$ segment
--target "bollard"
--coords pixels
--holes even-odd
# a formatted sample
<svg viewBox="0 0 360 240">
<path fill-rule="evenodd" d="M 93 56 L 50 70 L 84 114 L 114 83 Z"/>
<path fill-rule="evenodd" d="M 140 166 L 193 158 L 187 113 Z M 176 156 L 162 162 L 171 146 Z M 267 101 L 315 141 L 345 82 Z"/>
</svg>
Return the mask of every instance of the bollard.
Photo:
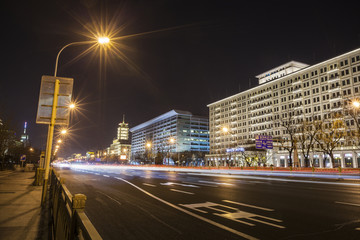
<svg viewBox="0 0 360 240">
<path fill-rule="evenodd" d="M 35 174 L 35 180 L 34 185 L 38 186 L 42 185 L 44 178 L 45 169 L 43 168 L 37 168 Z"/>
<path fill-rule="evenodd" d="M 77 224 L 77 220 L 75 215 L 75 211 L 82 212 L 84 211 L 86 200 L 87 199 L 85 195 L 83 194 L 75 194 L 72 198 L 72 212 L 71 221 L 70 236 L 70 240 L 74 239 L 78 239 L 77 238 L 79 231 L 76 226 Z"/>
<path fill-rule="evenodd" d="M 83 211 L 84 207 L 85 209 L 86 198 L 87 200 L 86 195 L 82 194 L 75 194 L 72 199 L 72 211 L 78 210 Z"/>
</svg>

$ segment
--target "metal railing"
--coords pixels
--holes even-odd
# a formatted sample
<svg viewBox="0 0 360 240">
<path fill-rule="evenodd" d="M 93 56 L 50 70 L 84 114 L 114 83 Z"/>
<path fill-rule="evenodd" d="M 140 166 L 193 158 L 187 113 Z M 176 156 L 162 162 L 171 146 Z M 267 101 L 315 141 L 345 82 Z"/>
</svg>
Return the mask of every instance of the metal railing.
<svg viewBox="0 0 360 240">
<path fill-rule="evenodd" d="M 69 240 L 82 239 L 86 240 L 90 239 L 97 240 L 101 240 L 101 237 L 84 212 L 85 205 L 86 201 L 86 196 L 83 194 L 78 194 L 72 195 L 63 182 L 61 178 L 57 176 L 53 169 L 51 172 L 50 199 L 50 208 L 53 225 L 53 239 L 58 240 Z"/>
</svg>

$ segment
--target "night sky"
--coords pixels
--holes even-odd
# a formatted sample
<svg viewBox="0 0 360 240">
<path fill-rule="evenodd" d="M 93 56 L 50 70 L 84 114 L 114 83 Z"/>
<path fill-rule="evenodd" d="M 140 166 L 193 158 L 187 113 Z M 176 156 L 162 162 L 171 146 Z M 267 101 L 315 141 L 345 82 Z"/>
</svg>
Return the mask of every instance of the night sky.
<svg viewBox="0 0 360 240">
<path fill-rule="evenodd" d="M 105 56 L 93 51 L 82 57 L 78 56 L 90 46 L 77 46 L 66 48 L 60 57 L 58 76 L 74 78 L 73 98 L 81 103 L 81 113 L 74 114 L 71 120 L 71 133 L 59 155 L 65 155 L 108 147 L 116 136 L 117 125 L 125 114 L 126 121 L 132 127 L 173 109 L 189 111 L 194 114 L 208 116 L 208 104 L 257 85 L 255 76 L 272 68 L 292 60 L 314 64 L 360 47 L 360 23 L 359 4 L 355 1 L 325 2 L 287 1 L 244 1 L 156 0 L 108 1 L 86 0 L 49 1 L 9 1 L 1 7 L 2 31 L 0 98 L 0 118 L 8 120 L 20 136 L 24 121 L 28 122 L 28 130 L 32 146 L 45 149 L 47 126 L 35 124 L 40 84 L 42 75 L 53 75 L 56 55 L 63 46 L 72 42 L 89 40 L 92 31 L 111 28 L 116 38 L 118 53 L 110 49 Z"/>
</svg>

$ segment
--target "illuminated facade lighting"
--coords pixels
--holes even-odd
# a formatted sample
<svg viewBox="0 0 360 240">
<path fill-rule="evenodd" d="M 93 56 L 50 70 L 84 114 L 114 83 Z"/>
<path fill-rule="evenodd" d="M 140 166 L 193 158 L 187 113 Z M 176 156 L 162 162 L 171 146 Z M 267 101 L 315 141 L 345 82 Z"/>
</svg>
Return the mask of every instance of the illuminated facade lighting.
<svg viewBox="0 0 360 240">
<path fill-rule="evenodd" d="M 170 152 L 177 153 L 187 151 L 194 151 L 209 152 L 209 126 L 207 117 L 196 116 L 189 112 L 177 110 L 172 110 L 130 129 L 132 133 L 132 148 L 131 152 L 132 156 L 144 153 L 149 146 L 150 145 L 154 153 L 161 152 Z"/>
<path fill-rule="evenodd" d="M 290 111 L 294 114 L 294 123 L 300 126 L 301 121 L 328 120 L 331 113 L 338 112 L 347 112 L 343 110 L 351 100 L 360 98 L 360 48 L 311 66 L 298 62 L 292 61 L 258 75 L 258 86 L 252 88 L 208 105 L 209 111 L 210 137 L 210 154 L 206 156 L 209 161 L 228 160 L 234 160 L 240 157 L 241 153 L 226 154 L 226 150 L 234 148 L 254 146 L 256 135 L 269 135 L 276 139 L 282 139 L 287 137 L 287 132 L 279 123 L 279 118 L 285 118 Z M 352 142 L 344 138 L 336 149 L 334 156 L 337 160 L 336 164 L 340 167 L 360 167 L 360 156 L 355 150 Z M 267 164 L 282 167 L 288 167 L 288 153 L 280 148 L 278 144 L 274 143 L 274 149 L 266 152 L 270 156 Z M 314 162 L 314 167 L 331 167 L 326 157 L 321 151 L 310 153 L 310 157 Z M 344 120 L 349 130 L 354 130 L 356 126 L 349 116 L 345 116 Z M 356 108 L 360 107 L 360 101 L 352 101 L 352 107 Z M 301 167 L 307 165 L 301 157 L 298 149 Z M 222 130 L 225 125 L 228 129 L 228 135 Z"/>
</svg>

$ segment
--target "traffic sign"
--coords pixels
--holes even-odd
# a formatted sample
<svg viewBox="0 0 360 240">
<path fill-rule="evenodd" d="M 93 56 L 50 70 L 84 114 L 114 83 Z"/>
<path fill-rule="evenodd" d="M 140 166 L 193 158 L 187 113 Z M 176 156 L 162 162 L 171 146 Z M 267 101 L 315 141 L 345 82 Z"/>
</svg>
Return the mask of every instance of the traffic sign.
<svg viewBox="0 0 360 240">
<path fill-rule="evenodd" d="M 257 135 L 255 136 L 255 140 L 256 148 L 259 149 L 273 149 L 273 141 L 272 136 L 262 135 Z"/>
<path fill-rule="evenodd" d="M 20 160 L 21 161 L 26 161 L 26 155 L 21 155 Z"/>
<path fill-rule="evenodd" d="M 44 75 L 41 80 L 41 84 L 39 98 L 38 108 L 36 120 L 36 124 L 50 124 L 54 94 L 55 82 L 57 78 L 60 81 L 59 86 L 58 102 L 56 108 L 56 114 L 55 125 L 68 125 L 69 119 L 69 106 L 71 99 L 73 88 L 73 78 L 68 78 L 49 76 Z"/>
</svg>

